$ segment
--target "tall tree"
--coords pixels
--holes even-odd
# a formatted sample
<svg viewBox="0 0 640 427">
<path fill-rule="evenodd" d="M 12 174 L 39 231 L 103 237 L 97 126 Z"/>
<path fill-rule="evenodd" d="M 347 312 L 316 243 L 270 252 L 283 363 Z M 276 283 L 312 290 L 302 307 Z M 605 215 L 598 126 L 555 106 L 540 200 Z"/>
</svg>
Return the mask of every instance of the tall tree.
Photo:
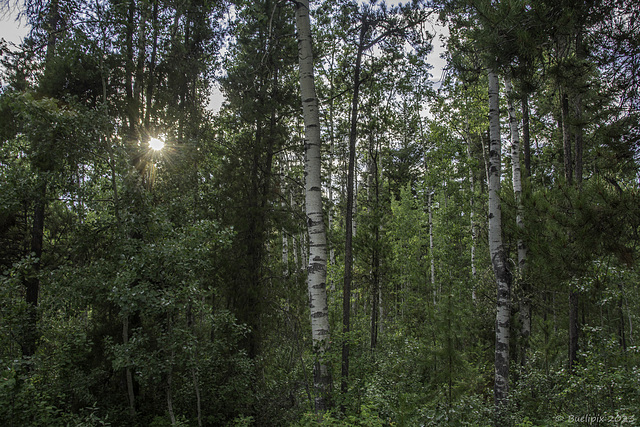
<svg viewBox="0 0 640 427">
<path fill-rule="evenodd" d="M 331 382 L 330 374 L 325 356 L 329 346 L 329 330 L 328 307 L 326 288 L 327 254 L 327 242 L 323 216 L 321 169 L 321 139 L 319 114 L 314 77 L 314 65 L 308 0 L 300 0 L 295 3 L 298 47 L 300 87 L 304 118 L 305 134 L 305 208 L 309 241 L 309 260 L 307 270 L 307 277 L 312 335 L 315 357 L 314 372 L 315 404 L 316 413 L 321 414 L 329 408 L 328 394 Z"/>
<path fill-rule="evenodd" d="M 357 14 L 359 19 L 357 30 L 355 60 L 353 71 L 349 120 L 349 140 L 346 191 L 345 226 L 345 264 L 343 278 L 343 305 L 342 310 L 343 334 L 341 368 L 342 366 L 341 389 L 343 394 L 347 393 L 348 387 L 350 349 L 349 342 L 349 334 L 351 327 L 351 300 L 353 273 L 353 254 L 354 214 L 356 171 L 356 145 L 358 138 L 358 132 L 360 93 L 362 81 L 363 59 L 366 52 L 385 41 L 399 49 L 401 41 L 420 39 L 414 35 L 410 34 L 413 29 L 424 21 L 427 15 L 414 4 L 403 7 L 397 7 L 389 9 L 383 4 L 378 10 L 366 4 Z M 423 50 L 427 50 L 431 47 L 429 41 L 419 40 L 425 44 Z M 374 73 L 373 68 L 369 73 Z"/>
<path fill-rule="evenodd" d="M 489 86 L 489 122 L 490 128 L 489 169 L 489 247 L 497 288 L 495 347 L 495 372 L 494 397 L 497 418 L 502 417 L 506 407 L 509 391 L 509 353 L 510 331 L 510 308 L 511 276 L 502 237 L 502 211 L 500 191 L 501 183 L 501 148 L 499 105 L 499 82 L 497 74 L 491 67 L 488 72 Z"/>
<path fill-rule="evenodd" d="M 522 233 L 525 227 L 524 222 L 523 185 L 523 177 L 520 158 L 520 140 L 518 126 L 518 121 L 515 113 L 513 88 L 511 78 L 507 77 L 505 81 L 505 96 L 507 99 L 507 106 L 509 121 L 511 145 L 510 149 L 512 170 L 512 183 L 516 207 L 516 224 L 518 231 Z M 521 357 L 521 364 L 525 365 L 528 343 L 531 332 L 531 307 L 529 291 L 526 277 L 527 247 L 521 235 L 517 240 L 517 275 L 518 279 L 522 284 L 522 293 L 520 307 L 521 331 L 522 344 Z"/>
<path fill-rule="evenodd" d="M 25 279 L 24 283 L 26 291 L 25 295 L 28 313 L 28 322 L 23 339 L 23 356 L 33 356 L 36 350 L 38 337 L 37 327 L 38 317 L 37 313 L 40 283 L 40 279 L 37 273 L 42 264 L 43 244 L 45 225 L 45 217 L 47 202 L 47 188 L 49 184 L 46 177 L 48 168 L 36 162 L 33 167 L 38 172 L 36 197 L 34 203 L 33 217 L 30 246 L 30 250 L 35 258 L 36 272 Z M 52 0 L 45 9 L 46 20 L 44 26 L 46 37 L 46 49 L 44 67 L 44 82 L 51 78 L 53 62 L 55 58 L 57 42 L 60 36 L 62 19 L 60 11 L 60 5 L 58 0 Z M 44 83 L 41 90 L 45 96 L 49 95 L 46 90 L 47 85 Z M 51 141 L 37 141 L 37 144 L 45 146 Z M 40 155 L 47 156 L 46 152 Z"/>
</svg>

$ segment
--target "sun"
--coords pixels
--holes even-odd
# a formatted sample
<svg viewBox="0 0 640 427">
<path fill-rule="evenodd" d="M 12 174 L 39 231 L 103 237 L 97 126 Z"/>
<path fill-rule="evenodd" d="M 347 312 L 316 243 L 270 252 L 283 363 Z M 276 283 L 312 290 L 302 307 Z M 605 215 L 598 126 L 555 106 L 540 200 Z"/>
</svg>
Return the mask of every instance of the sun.
<svg viewBox="0 0 640 427">
<path fill-rule="evenodd" d="M 152 150 L 156 151 L 160 151 L 165 146 L 165 142 L 163 140 L 156 138 L 152 137 L 149 141 L 149 146 Z"/>
</svg>

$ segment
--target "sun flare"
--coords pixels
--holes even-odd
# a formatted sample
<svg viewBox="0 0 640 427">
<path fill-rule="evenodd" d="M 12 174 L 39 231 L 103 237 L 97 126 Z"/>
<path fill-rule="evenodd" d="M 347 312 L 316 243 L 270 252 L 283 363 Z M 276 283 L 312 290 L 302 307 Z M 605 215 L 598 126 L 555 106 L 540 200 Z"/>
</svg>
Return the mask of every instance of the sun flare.
<svg viewBox="0 0 640 427">
<path fill-rule="evenodd" d="M 155 151 L 158 151 L 162 149 L 165 145 L 164 141 L 160 139 L 152 137 L 149 141 L 149 147 Z"/>
</svg>

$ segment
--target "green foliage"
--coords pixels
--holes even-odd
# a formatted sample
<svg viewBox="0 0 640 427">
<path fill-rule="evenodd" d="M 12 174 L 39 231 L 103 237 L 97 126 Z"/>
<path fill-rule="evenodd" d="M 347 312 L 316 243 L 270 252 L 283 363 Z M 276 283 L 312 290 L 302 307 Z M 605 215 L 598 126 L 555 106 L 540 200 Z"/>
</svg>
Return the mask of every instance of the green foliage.
<svg viewBox="0 0 640 427">
<path fill-rule="evenodd" d="M 326 214 L 333 257 L 327 281 L 332 342 L 325 361 L 333 371 L 332 408 L 323 415 L 313 412 L 312 352 L 305 281 L 306 243 L 302 185 L 304 162 L 292 4 L 277 1 L 139 2 L 56 2 L 61 20 L 51 29 L 53 3 L 29 1 L 27 15 L 34 28 L 22 51 L 12 55 L 1 47 L 9 84 L 0 93 L 0 424 L 8 426 L 166 426 L 192 426 L 331 425 L 340 426 L 489 425 L 493 417 L 495 285 L 486 243 L 487 65 L 513 79 L 516 103 L 525 95 L 530 105 L 531 169 L 524 182 L 524 230 L 514 223 L 518 207 L 511 185 L 510 159 L 505 156 L 501 197 L 504 246 L 512 268 L 516 265 L 518 239 L 524 239 L 529 251 L 526 274 L 518 275 L 512 290 L 510 399 L 503 423 L 517 426 L 574 425 L 574 417 L 592 414 L 625 425 L 640 420 L 638 232 L 638 115 L 633 96 L 638 78 L 630 59 L 637 53 L 637 14 L 630 1 L 580 4 L 510 1 L 439 2 L 449 19 L 448 68 L 435 94 L 428 79 L 429 24 L 412 33 L 397 26 L 430 13 L 420 1 L 397 9 L 376 2 L 326 1 L 312 6 L 322 124 Z M 367 51 L 362 66 L 356 160 L 357 182 L 351 330 L 345 337 L 339 331 L 342 296 L 345 174 L 355 44 L 365 15 L 377 29 L 367 34 L 379 47 Z M 573 147 L 579 134 L 584 142 L 582 183 L 565 183 L 559 93 L 566 91 L 570 102 L 569 125 Z M 37 352 L 24 358 L 22 344 L 34 317 L 25 299 L 25 283 L 36 278 L 41 286 L 36 314 Z M 567 369 L 569 292 L 578 296 L 579 339 L 576 365 Z M 45 206 L 42 257 L 31 254 L 36 204 Z M 338 391 L 342 339 L 351 346 L 348 391 Z M 206 109 L 215 75 L 227 101 L 217 116 Z M 532 333 L 528 339 L 519 335 L 524 297 L 532 300 Z M 147 150 L 146 140 L 163 133 L 168 144 L 160 153 Z"/>
<path fill-rule="evenodd" d="M 387 424 L 378 415 L 375 407 L 365 404 L 360 407 L 360 412 L 356 415 L 349 415 L 345 417 L 331 412 L 324 414 L 320 421 L 316 414 L 307 413 L 301 420 L 292 425 L 292 427 L 331 426 L 364 427 L 381 427 Z"/>
</svg>

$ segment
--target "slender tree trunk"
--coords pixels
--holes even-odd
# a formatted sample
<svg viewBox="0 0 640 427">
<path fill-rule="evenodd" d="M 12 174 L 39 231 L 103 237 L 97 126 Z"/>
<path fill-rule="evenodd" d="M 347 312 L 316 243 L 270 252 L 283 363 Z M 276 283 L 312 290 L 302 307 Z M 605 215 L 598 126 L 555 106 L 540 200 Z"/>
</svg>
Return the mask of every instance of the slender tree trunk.
<svg viewBox="0 0 640 427">
<path fill-rule="evenodd" d="M 46 32 L 47 30 L 47 47 L 45 59 L 45 78 L 47 77 L 50 71 L 50 65 L 56 54 L 56 48 L 59 35 L 58 33 L 61 20 L 59 2 L 59 0 L 51 0 L 49 8 Z"/>
<path fill-rule="evenodd" d="M 471 246 L 470 251 L 471 274 L 473 283 L 472 288 L 472 301 L 475 305 L 477 300 L 476 291 L 476 258 L 475 254 L 477 242 L 477 232 L 475 218 L 475 184 L 474 173 L 472 165 L 472 140 L 473 140 L 470 129 L 468 113 L 465 117 L 465 127 L 464 131 L 465 135 L 468 164 L 468 170 L 470 193 L 469 206 L 470 212 Z M 468 97 L 465 89 L 465 104 L 468 109 Z"/>
<path fill-rule="evenodd" d="M 43 251 L 43 247 L 44 229 L 47 186 L 46 182 L 40 178 L 41 182 L 38 187 L 37 196 L 34 205 L 34 209 L 30 249 L 35 258 L 34 267 L 34 272 L 24 280 L 25 291 L 25 300 L 27 304 L 27 325 L 25 329 L 24 343 L 22 347 L 22 352 L 24 356 L 30 357 L 34 355 L 36 351 L 38 338 L 38 316 L 37 312 L 39 295 L 40 281 L 37 273 L 40 269 L 42 264 L 41 260 Z"/>
<path fill-rule="evenodd" d="M 576 185 L 581 189 L 583 170 L 583 126 L 582 122 L 583 110 L 583 96 L 582 91 L 578 90 L 575 97 L 575 112 L 576 116 L 575 137 L 575 177 Z M 583 60 L 585 55 L 584 48 L 582 41 L 582 34 L 580 30 L 576 35 L 576 55 L 579 60 Z"/>
<path fill-rule="evenodd" d="M 525 166 L 526 171 L 528 176 L 531 176 L 531 156 L 530 151 L 531 147 L 530 138 L 530 129 L 529 106 L 528 94 L 522 94 L 522 118 L 523 140 L 522 139 L 523 146 Z"/>
<path fill-rule="evenodd" d="M 495 357 L 495 373 L 494 396 L 496 411 L 496 422 L 498 423 L 506 407 L 509 391 L 509 359 L 510 297 L 511 277 L 502 240 L 500 187 L 501 171 L 501 151 L 499 105 L 499 85 L 498 76 L 495 71 L 489 70 L 488 74 L 489 86 L 489 121 L 490 125 L 489 172 L 489 245 L 491 259 L 496 279 L 497 291 Z"/>
<path fill-rule="evenodd" d="M 352 100 L 350 122 L 348 172 L 347 177 L 347 196 L 345 218 L 345 259 L 343 293 L 343 329 L 341 390 L 344 395 L 348 390 L 349 362 L 349 345 L 348 338 L 350 330 L 350 309 L 352 277 L 353 251 L 353 233 L 354 195 L 355 165 L 355 157 L 357 134 L 358 106 L 359 101 L 360 77 L 362 58 L 364 51 L 364 41 L 368 28 L 367 20 L 363 20 L 361 29 L 355 66 L 353 82 L 354 86 Z"/>
<path fill-rule="evenodd" d="M 127 15 L 127 19 L 125 33 L 126 42 L 125 73 L 125 92 L 127 101 L 126 110 L 127 108 L 128 130 L 128 137 L 131 141 L 136 138 L 136 125 L 137 127 L 134 100 L 134 93 L 133 89 L 134 79 L 134 42 L 133 38 L 135 22 L 135 13 L 136 7 L 135 0 L 130 0 Z"/>
<path fill-rule="evenodd" d="M 432 217 L 433 209 L 433 196 L 434 192 L 430 189 L 428 189 L 428 204 L 429 238 L 429 246 L 430 268 L 430 281 L 432 289 L 433 295 L 433 300 L 434 308 L 437 303 L 437 293 L 435 277 L 435 263 L 434 250 L 433 227 L 433 215 Z"/>
<path fill-rule="evenodd" d="M 136 415 L 135 406 L 135 396 L 133 380 L 133 374 L 130 366 L 129 365 L 129 360 L 127 360 L 127 365 L 125 369 L 126 380 L 129 405 L 129 414 L 132 418 Z M 123 319 L 123 330 L 122 334 L 123 338 L 123 343 L 126 345 L 129 341 L 129 316 L 125 315 Z"/>
<path fill-rule="evenodd" d="M 139 111 L 139 107 L 141 104 L 141 99 L 143 87 L 144 72 L 146 57 L 146 46 L 147 38 L 146 40 L 147 28 L 147 5 L 141 3 L 140 8 L 140 16 L 138 26 L 138 37 L 137 56 L 135 72 L 135 77 L 133 91 L 133 97 L 136 107 L 136 115 Z"/>
<path fill-rule="evenodd" d="M 625 320 L 623 306 L 623 300 L 624 292 L 623 288 L 622 283 L 618 283 L 618 288 L 620 292 L 621 297 L 618 298 L 618 306 L 619 318 L 620 322 L 619 325 L 619 329 L 620 345 L 624 353 L 627 349 L 627 345 L 625 333 Z"/>
<path fill-rule="evenodd" d="M 572 185 L 573 181 L 573 166 L 572 157 L 571 136 L 569 120 L 569 105 L 568 96 L 564 88 L 561 93 L 560 101 L 561 105 L 561 120 L 564 160 L 564 171 L 565 179 L 568 185 Z M 568 367 L 571 372 L 577 359 L 579 326 L 578 325 L 578 293 L 570 287 L 569 292 L 569 334 L 568 357 Z"/>
<path fill-rule="evenodd" d="M 472 158 L 471 147 L 472 139 L 469 127 L 468 118 L 465 118 L 465 132 L 467 156 L 469 165 L 468 169 L 470 192 L 470 217 L 471 239 L 470 258 L 472 278 L 473 283 L 472 288 L 472 301 L 475 305 L 477 300 L 476 291 L 476 267 L 475 254 L 477 237 L 477 233 L 475 219 L 475 188 L 474 175 L 471 163 Z"/>
<path fill-rule="evenodd" d="M 286 232 L 283 227 L 282 232 L 282 256 L 283 272 L 283 276 L 285 279 L 289 277 L 288 260 L 288 238 Z"/>
<path fill-rule="evenodd" d="M 309 243 L 309 258 L 307 282 L 310 302 L 312 338 L 316 360 L 314 368 L 315 408 L 319 416 L 329 408 L 330 373 L 324 357 L 329 347 L 329 329 L 327 295 L 326 290 L 327 252 L 326 233 L 323 219 L 321 169 L 321 142 L 319 113 L 314 80 L 312 43 L 308 0 L 300 0 L 295 3 L 299 59 L 300 83 L 305 129 L 305 209 L 307 220 Z"/>
<path fill-rule="evenodd" d="M 577 360 L 578 344 L 579 329 L 578 322 L 578 307 L 579 303 L 578 299 L 578 295 L 576 291 L 570 288 L 569 295 L 569 348 L 568 352 L 569 366 L 569 371 L 573 371 L 573 369 Z"/>
<path fill-rule="evenodd" d="M 34 205 L 32 228 L 30 246 L 30 251 L 34 256 L 34 270 L 30 276 L 25 278 L 23 282 L 25 289 L 25 300 L 27 307 L 27 316 L 22 345 L 22 355 L 28 357 L 32 356 L 36 353 L 38 338 L 38 304 L 40 285 L 38 274 L 41 268 L 44 236 L 45 216 L 47 201 L 47 182 L 42 171 L 38 166 L 34 165 L 37 175 L 38 185 Z M 47 45 L 45 61 L 45 82 L 51 71 L 50 66 L 55 58 L 58 35 L 58 28 L 61 20 L 58 0 L 51 0 L 47 20 Z"/>
<path fill-rule="evenodd" d="M 299 255 L 298 257 L 299 251 L 299 238 L 296 238 L 296 235 L 292 235 L 291 239 L 292 241 L 292 246 L 293 258 L 294 270 L 297 277 L 298 274 L 302 269 L 299 262 Z"/>
<path fill-rule="evenodd" d="M 144 121 L 144 125 L 147 131 L 149 131 L 152 103 L 153 96 L 155 88 L 155 69 L 157 57 L 158 31 L 159 31 L 158 24 L 158 6 L 159 0 L 153 1 L 152 21 L 153 31 L 151 56 L 149 66 L 149 75 L 147 89 Z"/>
<path fill-rule="evenodd" d="M 197 372 L 195 365 L 191 369 L 192 378 L 194 386 L 194 390 L 196 397 L 197 423 L 198 422 L 198 427 L 202 427 L 203 423 L 202 422 L 201 397 Z M 197 356 L 196 354 L 195 362 L 197 363 Z"/>
<path fill-rule="evenodd" d="M 377 151 L 372 142 L 370 149 L 371 157 L 371 175 L 373 179 L 373 187 L 374 191 L 373 198 L 373 206 L 374 244 L 372 259 L 372 285 L 371 300 L 372 304 L 371 309 L 371 350 L 375 351 L 378 339 L 378 327 L 379 317 L 378 308 L 380 289 L 380 247 L 379 190 L 378 159 Z"/>
<path fill-rule="evenodd" d="M 562 128 L 564 168 L 564 172 L 567 183 L 570 186 L 573 182 L 572 153 L 569 119 L 569 105 L 568 96 L 564 90 L 563 90 L 560 96 L 561 112 Z"/>
<path fill-rule="evenodd" d="M 174 411 L 173 407 L 172 390 L 172 369 L 170 366 L 170 370 L 167 375 L 166 394 L 167 403 L 167 407 L 172 427 L 176 425 L 176 420 Z M 171 360 L 173 360 L 173 356 L 174 354 L 172 350 L 171 356 Z"/>
<path fill-rule="evenodd" d="M 516 204 L 516 225 L 520 231 L 524 231 L 524 206 L 522 200 L 522 191 L 523 191 L 521 166 L 520 159 L 520 141 L 518 129 L 518 121 L 515 114 L 515 109 L 513 103 L 513 92 L 510 77 L 505 80 L 505 92 L 507 100 L 510 127 L 511 143 L 512 177 L 514 196 Z M 522 346 L 521 353 L 521 364 L 524 366 L 526 362 L 528 343 L 531 332 L 531 306 L 530 302 L 526 276 L 527 247 L 521 236 L 517 241 L 518 267 L 518 276 L 522 284 L 522 290 L 523 294 L 521 298 L 520 309 Z"/>
<path fill-rule="evenodd" d="M 334 122 L 335 108 L 335 99 L 334 94 L 335 90 L 334 77 L 336 44 L 332 45 L 331 56 L 329 86 L 330 86 L 329 93 L 330 97 L 329 104 L 329 115 L 328 119 L 329 131 L 329 156 L 327 176 L 328 186 L 328 221 L 329 237 L 333 229 L 334 215 L 333 173 L 333 168 L 335 144 L 335 126 Z M 330 265 L 335 265 L 335 244 L 328 238 L 329 248 L 329 261 Z M 334 291 L 335 285 L 332 278 L 330 285 L 330 289 Z"/>
<path fill-rule="evenodd" d="M 576 119 L 578 123 L 576 127 L 575 134 L 575 181 L 578 188 L 581 188 L 582 183 L 583 167 L 583 131 L 580 122 L 582 119 L 582 95 L 578 94 L 575 101 Z"/>
</svg>

